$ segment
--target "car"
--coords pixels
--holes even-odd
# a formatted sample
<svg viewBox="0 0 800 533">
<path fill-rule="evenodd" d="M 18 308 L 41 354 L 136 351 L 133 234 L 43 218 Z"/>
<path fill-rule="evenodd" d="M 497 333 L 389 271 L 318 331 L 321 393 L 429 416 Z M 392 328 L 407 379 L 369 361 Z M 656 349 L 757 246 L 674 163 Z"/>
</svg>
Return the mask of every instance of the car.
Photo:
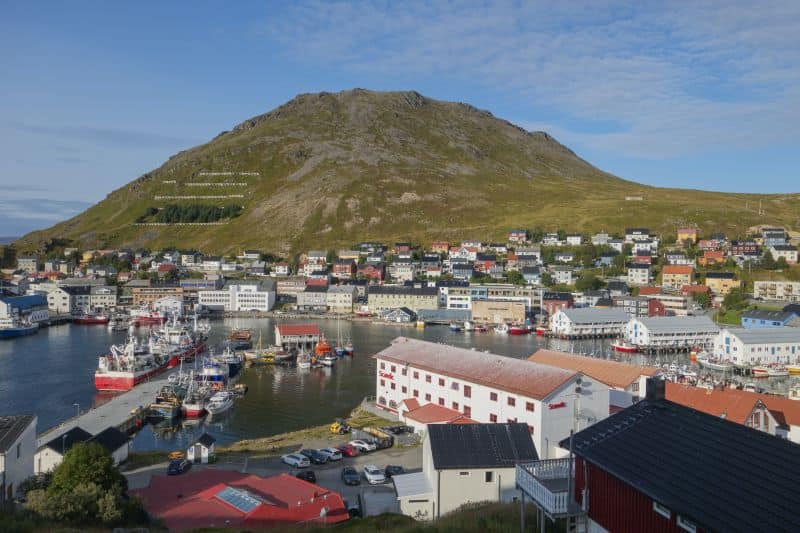
<svg viewBox="0 0 800 533">
<path fill-rule="evenodd" d="M 360 477 L 358 473 L 355 468 L 348 466 L 342 469 L 341 476 L 343 482 L 347 485 L 360 485 L 361 481 Z"/>
<path fill-rule="evenodd" d="M 414 428 L 410 426 L 404 425 L 398 425 L 396 426 L 390 426 L 382 428 L 384 430 L 394 435 L 400 435 L 404 433 L 414 433 Z"/>
<path fill-rule="evenodd" d="M 314 449 L 302 449 L 299 453 L 308 458 L 312 463 L 317 464 L 324 464 L 328 461 L 327 456 Z"/>
<path fill-rule="evenodd" d="M 389 478 L 395 475 L 399 475 L 404 473 L 404 467 L 397 465 L 387 465 L 384 471 L 386 477 Z"/>
<path fill-rule="evenodd" d="M 336 449 L 338 449 L 344 457 L 355 457 L 361 454 L 360 453 L 359 450 L 355 447 L 349 444 L 344 444 L 337 447 Z"/>
<path fill-rule="evenodd" d="M 286 464 L 293 467 L 300 468 L 310 467 L 310 460 L 303 455 L 295 453 L 293 454 L 287 454 L 282 456 L 282 461 Z"/>
<path fill-rule="evenodd" d="M 330 447 L 328 448 L 323 448 L 319 450 L 319 453 L 326 456 L 328 461 L 338 461 L 342 459 L 342 452 L 335 448 Z"/>
<path fill-rule="evenodd" d="M 169 475 L 177 475 L 181 474 L 185 472 L 191 468 L 191 463 L 184 459 L 177 459 L 169 462 L 167 473 Z"/>
<path fill-rule="evenodd" d="M 316 476 L 314 472 L 310 470 L 306 470 L 304 471 L 300 471 L 294 476 L 310 483 L 316 483 Z"/>
<path fill-rule="evenodd" d="M 365 465 L 363 469 L 364 477 L 370 485 L 385 483 L 386 479 L 384 472 L 374 465 Z"/>
<path fill-rule="evenodd" d="M 377 448 L 376 444 L 373 443 L 366 440 L 356 439 L 358 440 L 351 440 L 348 444 L 356 448 L 360 453 L 365 453 L 376 450 Z"/>
</svg>

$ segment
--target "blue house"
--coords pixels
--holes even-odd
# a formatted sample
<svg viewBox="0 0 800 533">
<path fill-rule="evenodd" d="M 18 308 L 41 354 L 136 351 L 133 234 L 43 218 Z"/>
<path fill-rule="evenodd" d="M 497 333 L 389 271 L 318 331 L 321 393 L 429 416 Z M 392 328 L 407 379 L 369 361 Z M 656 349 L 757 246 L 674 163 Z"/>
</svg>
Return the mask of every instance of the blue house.
<svg viewBox="0 0 800 533">
<path fill-rule="evenodd" d="M 741 325 L 745 328 L 750 329 L 761 328 L 782 327 L 786 326 L 799 315 L 792 311 L 773 311 L 753 310 L 744 313 L 741 318 Z"/>
</svg>

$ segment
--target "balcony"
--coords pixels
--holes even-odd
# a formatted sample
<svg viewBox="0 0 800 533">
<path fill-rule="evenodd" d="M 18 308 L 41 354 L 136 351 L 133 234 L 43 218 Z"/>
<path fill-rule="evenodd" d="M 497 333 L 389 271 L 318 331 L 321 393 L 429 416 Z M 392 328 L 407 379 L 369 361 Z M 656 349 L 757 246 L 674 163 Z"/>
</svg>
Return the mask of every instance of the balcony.
<svg viewBox="0 0 800 533">
<path fill-rule="evenodd" d="M 569 458 L 543 460 L 516 465 L 516 485 L 540 507 L 544 510 L 546 514 L 553 518 L 577 515 L 583 513 L 580 507 L 570 496 L 569 492 L 570 477 L 574 478 L 574 465 L 571 470 Z"/>
</svg>

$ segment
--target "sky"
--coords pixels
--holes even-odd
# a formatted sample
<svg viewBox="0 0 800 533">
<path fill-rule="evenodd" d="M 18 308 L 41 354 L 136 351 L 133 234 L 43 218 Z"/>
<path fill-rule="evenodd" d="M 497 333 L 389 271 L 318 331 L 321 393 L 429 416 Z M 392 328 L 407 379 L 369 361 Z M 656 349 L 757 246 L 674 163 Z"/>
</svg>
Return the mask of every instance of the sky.
<svg viewBox="0 0 800 533">
<path fill-rule="evenodd" d="M 593 164 L 620 177 L 652 185 L 746 192 L 800 192 L 800 2 L 727 1 L 449 2 L 301 2 L 94 2 L 77 0 L 73 2 L 0 2 L 0 236 L 14 236 L 64 220 L 165 161 L 173 153 L 203 142 L 247 118 L 268 111 L 301 93 L 350 89 L 413 90 L 437 99 L 467 102 L 530 130 L 545 130 Z"/>
</svg>

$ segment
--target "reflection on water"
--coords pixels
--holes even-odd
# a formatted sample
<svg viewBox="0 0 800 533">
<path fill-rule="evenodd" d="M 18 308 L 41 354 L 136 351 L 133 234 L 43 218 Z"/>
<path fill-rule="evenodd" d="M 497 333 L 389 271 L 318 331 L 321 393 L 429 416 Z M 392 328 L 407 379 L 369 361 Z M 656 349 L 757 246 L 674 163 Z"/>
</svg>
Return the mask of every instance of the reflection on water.
<svg viewBox="0 0 800 533">
<path fill-rule="evenodd" d="M 181 448 L 190 445 L 203 431 L 214 435 L 221 443 L 291 431 L 309 426 L 329 423 L 336 417 L 345 416 L 366 396 L 374 394 L 374 363 L 371 355 L 385 348 L 393 338 L 401 335 L 520 358 L 527 357 L 541 347 L 642 364 L 668 363 L 689 364 L 685 353 L 659 357 L 622 354 L 611 351 L 608 340 L 569 341 L 532 336 L 507 336 L 490 333 L 453 332 L 444 326 L 421 329 L 359 322 L 340 322 L 342 341 L 351 339 L 355 348 L 355 357 L 340 359 L 334 368 L 302 369 L 274 366 L 251 367 L 243 372 L 240 382 L 248 385 L 248 395 L 237 400 L 233 409 L 212 418 L 181 422 L 178 426 L 148 425 L 135 437 L 133 446 L 136 450 Z M 0 413 L 34 412 L 39 415 L 39 431 L 74 415 L 76 401 L 82 409 L 105 398 L 94 391 L 92 378 L 98 355 L 105 353 L 110 342 L 123 342 L 126 332 L 110 332 L 103 326 L 62 325 L 47 329 L 35 335 L 0 343 Z M 221 343 L 233 327 L 253 328 L 256 341 L 261 331 L 265 345 L 274 341 L 274 319 L 227 319 L 213 322 L 211 346 Z M 331 341 L 337 339 L 337 323 L 331 319 L 317 322 Z M 793 378 L 760 380 L 760 384 L 786 390 Z"/>
</svg>

